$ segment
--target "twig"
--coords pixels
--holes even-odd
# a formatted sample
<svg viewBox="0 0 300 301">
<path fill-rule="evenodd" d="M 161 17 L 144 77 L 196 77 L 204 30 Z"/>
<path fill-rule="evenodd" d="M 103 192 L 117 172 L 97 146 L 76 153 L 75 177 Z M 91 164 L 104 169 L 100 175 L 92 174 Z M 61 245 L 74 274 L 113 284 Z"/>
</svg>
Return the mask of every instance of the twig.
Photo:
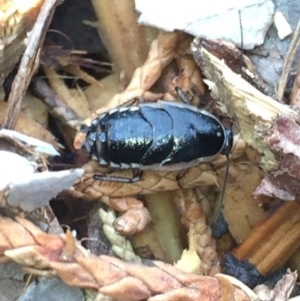
<svg viewBox="0 0 300 301">
<path fill-rule="evenodd" d="M 159 235 L 158 239 L 160 244 L 166 255 L 166 262 L 172 262 L 177 261 L 180 257 L 182 253 L 183 249 L 183 244 L 181 238 L 180 226 L 181 226 L 174 204 L 174 194 L 167 191 L 164 191 L 159 193 L 154 194 L 150 194 L 145 196 L 147 207 L 150 213 L 152 221 L 152 226 Z"/>
<path fill-rule="evenodd" d="M 71 128 L 75 128 L 80 125 L 80 118 L 75 111 L 64 103 L 59 97 L 50 87 L 46 81 L 37 77 L 33 77 L 31 84 L 31 88 L 38 97 L 44 101 L 47 106 L 49 110 L 56 118 L 62 122 L 62 124 L 70 126 Z"/>
<path fill-rule="evenodd" d="M 233 251 L 233 255 L 240 260 L 247 260 L 256 267 L 259 272 L 264 275 L 274 270 L 289 258 L 290 255 L 298 248 L 300 243 L 299 238 L 300 234 L 299 230 L 300 218 L 300 213 L 299 211 L 300 205 L 299 201 L 294 201 L 292 202 L 285 202 L 283 206 L 278 209 L 272 216 L 263 223 L 257 226 L 248 236 L 239 247 Z"/>
<path fill-rule="evenodd" d="M 294 33 L 293 39 L 292 39 L 289 50 L 286 57 L 281 76 L 278 86 L 277 97 L 278 100 L 282 100 L 286 85 L 288 79 L 289 71 L 291 67 L 292 62 L 296 52 L 300 44 L 300 19 L 299 19 L 297 27 Z"/>
</svg>

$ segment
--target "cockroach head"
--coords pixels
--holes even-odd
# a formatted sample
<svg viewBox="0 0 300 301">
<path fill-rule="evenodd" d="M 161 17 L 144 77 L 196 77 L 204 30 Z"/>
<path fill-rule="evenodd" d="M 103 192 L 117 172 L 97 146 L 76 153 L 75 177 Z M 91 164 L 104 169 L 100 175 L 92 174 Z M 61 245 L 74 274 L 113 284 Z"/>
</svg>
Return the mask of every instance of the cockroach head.
<svg viewBox="0 0 300 301">
<path fill-rule="evenodd" d="M 85 139 L 82 144 L 81 147 L 82 151 L 90 155 L 93 155 L 93 150 L 95 146 L 96 136 L 96 126 L 94 122 L 92 121 L 91 127 L 85 124 L 81 125 L 80 131 L 84 133 L 85 135 Z"/>
</svg>

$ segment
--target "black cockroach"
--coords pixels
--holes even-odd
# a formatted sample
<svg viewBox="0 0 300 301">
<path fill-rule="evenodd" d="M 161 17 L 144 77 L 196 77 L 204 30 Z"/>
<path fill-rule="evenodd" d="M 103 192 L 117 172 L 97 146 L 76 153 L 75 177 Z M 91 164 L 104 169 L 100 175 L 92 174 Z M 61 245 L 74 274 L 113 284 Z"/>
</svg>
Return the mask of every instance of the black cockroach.
<svg viewBox="0 0 300 301">
<path fill-rule="evenodd" d="M 183 170 L 201 163 L 210 161 L 220 154 L 228 155 L 231 150 L 233 137 L 231 129 L 227 128 L 212 114 L 204 110 L 200 110 L 190 105 L 164 101 L 159 101 L 155 103 L 142 103 L 137 106 L 121 107 L 108 111 L 92 121 L 90 126 L 86 126 L 82 129 L 86 134 L 86 138 L 81 148 L 89 154 L 102 165 L 114 169 L 131 169 L 134 177 L 128 178 L 105 175 L 95 175 L 95 179 L 131 183 L 141 180 L 142 170 Z"/>
<path fill-rule="evenodd" d="M 220 212 L 223 201 L 229 167 L 229 154 L 232 148 L 233 136 L 231 128 L 227 128 L 212 114 L 204 110 L 200 110 L 191 105 L 165 101 L 159 101 L 155 103 L 142 103 L 137 106 L 121 107 L 108 111 L 92 121 L 90 126 L 83 126 L 82 131 L 86 133 L 86 138 L 82 145 L 82 149 L 98 161 L 100 165 L 115 169 L 131 169 L 133 173 L 133 178 L 97 174 L 93 177 L 98 180 L 131 183 L 141 180 L 143 170 L 176 170 L 180 171 L 199 164 L 211 161 L 220 154 L 227 155 L 227 161 L 223 187 L 220 199 L 215 210 L 215 221 Z"/>
</svg>

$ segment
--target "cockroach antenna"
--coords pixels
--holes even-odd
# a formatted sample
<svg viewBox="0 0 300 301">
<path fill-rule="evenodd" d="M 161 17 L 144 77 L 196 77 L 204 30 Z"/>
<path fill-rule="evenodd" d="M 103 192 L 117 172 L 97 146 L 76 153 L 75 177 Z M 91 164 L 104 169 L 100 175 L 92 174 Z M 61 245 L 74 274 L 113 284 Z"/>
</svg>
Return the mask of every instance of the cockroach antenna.
<svg viewBox="0 0 300 301">
<path fill-rule="evenodd" d="M 222 210 L 223 205 L 226 191 L 227 184 L 229 172 L 230 162 L 230 154 L 228 153 L 226 153 L 226 164 L 224 177 L 223 182 L 222 191 L 221 189 L 221 194 L 216 204 L 213 217 L 212 224 L 213 225 L 216 223 L 219 216 Z"/>
<path fill-rule="evenodd" d="M 226 191 L 228 177 L 229 173 L 230 159 L 230 154 L 231 153 L 227 152 L 225 153 L 226 157 L 226 164 L 224 178 L 223 184 L 220 197 L 216 204 L 213 217 L 212 224 L 215 224 L 222 210 L 223 205 Z M 240 45 L 241 53 L 240 57 L 241 63 L 242 65 L 243 59 L 243 55 L 242 51 L 243 47 L 243 34 L 242 15 L 241 11 L 239 8 L 238 12 L 240 31 L 240 39 L 241 37 Z"/>
<path fill-rule="evenodd" d="M 238 11 L 239 22 L 240 32 L 240 53 L 239 57 L 240 63 L 241 69 L 244 63 L 243 56 L 244 39 L 243 32 L 242 16 L 242 13 L 240 9 Z"/>
</svg>

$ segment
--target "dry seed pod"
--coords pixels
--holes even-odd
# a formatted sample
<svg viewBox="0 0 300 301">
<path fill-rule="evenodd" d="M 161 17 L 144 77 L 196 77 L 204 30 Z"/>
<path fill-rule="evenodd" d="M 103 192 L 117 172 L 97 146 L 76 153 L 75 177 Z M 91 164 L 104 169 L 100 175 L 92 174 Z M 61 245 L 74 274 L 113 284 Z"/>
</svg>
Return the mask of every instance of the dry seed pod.
<svg viewBox="0 0 300 301">
<path fill-rule="evenodd" d="M 215 242 L 211 234 L 211 227 L 207 223 L 205 214 L 199 201 L 198 193 L 194 190 L 178 190 L 176 193 L 176 203 L 181 205 L 182 214 L 182 218 L 185 224 L 189 229 L 189 231 L 193 230 L 193 235 L 194 241 L 189 243 L 193 243 L 196 251 L 199 256 L 201 261 L 200 270 L 202 275 L 212 275 L 216 273 L 220 272 L 220 268 L 218 258 L 216 251 L 216 247 Z"/>
<path fill-rule="evenodd" d="M 8 217 L 0 216 L 0 235 L 2 242 L 1 255 L 22 265 L 28 271 L 35 274 L 56 275 L 69 285 L 97 290 L 101 293 L 122 300 L 144 300 L 148 298 L 152 300 L 178 300 L 184 298 L 189 300 L 202 301 L 211 300 L 222 301 L 224 295 L 234 301 L 250 300 L 249 291 L 254 295 L 246 286 L 242 286 L 237 280 L 233 281 L 229 277 L 225 278 L 221 276 L 211 277 L 182 272 L 171 265 L 158 261 L 151 261 L 149 266 L 125 262 L 119 259 L 105 255 L 97 256 L 92 255 L 78 243 L 72 235 L 52 235 L 45 233 L 29 221 L 17 216 L 13 219 Z"/>
</svg>

